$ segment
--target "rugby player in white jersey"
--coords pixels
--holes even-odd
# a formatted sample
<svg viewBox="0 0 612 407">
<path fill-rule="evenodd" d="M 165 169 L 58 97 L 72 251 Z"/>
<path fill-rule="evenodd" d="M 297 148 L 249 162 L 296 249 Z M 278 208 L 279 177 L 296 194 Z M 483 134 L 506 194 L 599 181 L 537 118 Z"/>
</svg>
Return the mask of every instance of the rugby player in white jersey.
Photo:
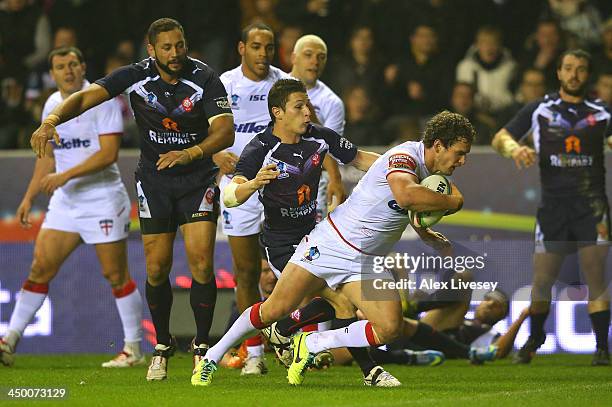
<svg viewBox="0 0 612 407">
<path fill-rule="evenodd" d="M 409 224 L 408 211 L 457 211 L 463 206 L 463 198 L 455 184 L 450 195 L 442 195 L 419 184 L 420 180 L 434 173 L 449 175 L 458 167 L 464 165 L 475 135 L 474 127 L 461 115 L 445 111 L 435 116 L 428 122 L 422 141 L 404 143 L 391 149 L 377 159 L 346 201 L 339 206 L 308 235 L 304 237 L 282 274 L 271 296 L 264 302 L 257 303 L 245 310 L 222 339 L 206 353 L 205 357 L 196 368 L 192 383 L 205 386 L 210 385 L 219 360 L 231 345 L 259 329 L 263 329 L 291 312 L 303 298 L 328 286 L 340 291 L 367 317 L 344 328 L 330 331 L 301 333 L 293 337 L 294 360 L 288 371 L 289 384 L 298 385 L 303 382 L 305 373 L 317 353 L 331 348 L 379 346 L 393 341 L 401 336 L 417 338 L 430 336 L 432 329 L 413 320 L 403 320 L 399 293 L 393 288 L 372 294 L 372 290 L 394 280 L 388 271 L 375 272 L 375 258 L 388 254 Z M 443 236 L 429 229 L 415 229 L 421 238 L 430 245 L 439 248 L 450 244 Z M 265 185 L 278 176 L 277 172 L 264 167 L 253 182 L 257 186 Z M 477 356 L 478 360 L 492 360 L 497 350 L 493 345 Z"/>
<path fill-rule="evenodd" d="M 50 281 L 56 276 L 67 257 L 82 243 L 94 245 L 103 275 L 111 285 L 123 327 L 125 342 L 122 352 L 113 359 L 102 364 L 103 367 L 126 367 L 144 364 L 145 360 L 140 348 L 142 336 L 142 298 L 128 271 L 126 245 L 129 228 L 130 202 L 116 163 L 123 129 L 120 103 L 112 99 L 57 127 L 60 140 L 59 144 L 47 144 L 48 155 L 37 159 L 33 175 L 16 215 L 23 227 L 30 227 L 29 216 L 33 200 L 40 191 L 52 195 L 44 222 L 36 240 L 32 265 L 11 317 L 6 336 L 0 340 L 0 359 L 5 366 L 13 363 L 15 348 L 27 325 L 33 318 L 47 296 Z M 52 51 L 49 55 L 50 74 L 60 89 L 51 95 L 45 103 L 42 118 L 46 117 L 63 99 L 89 85 L 84 78 L 86 66 L 81 52 L 73 47 L 64 47 Z"/>
<path fill-rule="evenodd" d="M 291 76 L 300 80 L 305 84 L 310 102 L 321 125 L 331 129 L 342 137 L 344 133 L 345 119 L 345 109 L 341 98 L 319 79 L 325 70 L 328 56 L 326 43 L 318 36 L 310 34 L 301 37 L 296 41 L 292 55 L 292 67 Z M 328 208 L 332 209 L 341 202 L 329 202 L 327 192 L 330 174 L 326 171 L 322 173 L 317 200 L 317 214 L 320 221 L 326 217 Z M 332 186 L 342 186 L 341 180 L 332 180 Z M 328 196 L 343 195 L 344 189 L 338 192 L 334 191 Z"/>
<path fill-rule="evenodd" d="M 275 50 L 274 33 L 266 24 L 257 23 L 244 27 L 238 47 L 238 51 L 241 56 L 241 65 L 222 74 L 220 78 L 226 89 L 234 117 L 235 141 L 231 147 L 214 155 L 214 161 L 220 168 L 222 174 L 219 186 L 222 191 L 231 181 L 237 161 L 244 148 L 254 136 L 265 129 L 270 120 L 266 98 L 271 87 L 278 79 L 289 78 L 288 74 L 271 65 Z M 240 312 L 261 300 L 258 285 L 261 263 L 261 256 L 258 238 L 261 231 L 263 208 L 256 195 L 252 197 L 240 207 L 228 208 L 221 202 L 222 228 L 228 239 L 232 253 L 234 274 L 236 279 L 236 296 L 237 306 Z M 246 340 L 248 356 L 241 374 L 264 374 L 267 370 L 264 363 L 262 338 L 258 335 Z M 333 167 L 331 172 L 336 175 L 334 181 L 339 178 L 338 166 L 330 160 L 325 160 L 326 169 Z M 332 185 L 333 191 L 338 189 Z"/>
</svg>

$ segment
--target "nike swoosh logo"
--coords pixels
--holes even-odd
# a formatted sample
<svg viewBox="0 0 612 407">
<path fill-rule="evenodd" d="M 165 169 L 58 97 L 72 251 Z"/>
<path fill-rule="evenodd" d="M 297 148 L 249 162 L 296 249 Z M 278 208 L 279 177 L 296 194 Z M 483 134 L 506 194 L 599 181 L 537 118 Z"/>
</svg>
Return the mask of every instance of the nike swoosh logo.
<svg viewBox="0 0 612 407">
<path fill-rule="evenodd" d="M 299 339 L 298 345 L 297 347 L 297 351 L 295 357 L 295 363 L 300 363 L 302 359 L 299 355 L 301 346 L 302 338 L 303 340 L 303 335 L 301 335 Z"/>
</svg>

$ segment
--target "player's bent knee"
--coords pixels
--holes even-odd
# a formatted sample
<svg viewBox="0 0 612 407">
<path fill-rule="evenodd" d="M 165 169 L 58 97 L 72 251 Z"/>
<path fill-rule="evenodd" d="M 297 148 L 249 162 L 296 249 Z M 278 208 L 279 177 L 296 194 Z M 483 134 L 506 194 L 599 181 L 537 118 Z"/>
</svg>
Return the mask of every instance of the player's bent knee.
<svg viewBox="0 0 612 407">
<path fill-rule="evenodd" d="M 154 284 L 160 284 L 164 282 L 168 277 L 170 272 L 171 266 L 170 264 L 152 263 L 147 263 L 146 268 L 147 276 L 148 280 Z"/>
<path fill-rule="evenodd" d="M 39 283 L 48 283 L 58 271 L 58 266 L 54 265 L 47 261 L 39 257 L 35 257 L 32 263 L 28 279 L 34 282 Z"/>
<path fill-rule="evenodd" d="M 373 329 L 379 342 L 382 343 L 389 343 L 399 339 L 402 333 L 403 324 L 401 320 L 395 321 L 380 321 L 380 323 L 372 323 Z"/>
</svg>

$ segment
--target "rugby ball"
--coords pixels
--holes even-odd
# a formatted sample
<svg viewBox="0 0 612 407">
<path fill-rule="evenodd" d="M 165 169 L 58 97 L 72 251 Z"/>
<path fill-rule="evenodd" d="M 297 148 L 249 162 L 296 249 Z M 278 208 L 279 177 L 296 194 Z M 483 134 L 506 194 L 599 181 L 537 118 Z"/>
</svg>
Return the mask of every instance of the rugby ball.
<svg viewBox="0 0 612 407">
<path fill-rule="evenodd" d="M 438 223 L 447 212 L 448 211 L 443 210 L 441 211 L 424 211 L 420 212 L 410 211 L 410 221 L 414 226 L 422 228 L 430 227 Z M 420 184 L 430 189 L 439 193 L 450 195 L 452 191 L 450 183 L 446 177 L 442 175 L 434 174 L 423 179 Z"/>
</svg>

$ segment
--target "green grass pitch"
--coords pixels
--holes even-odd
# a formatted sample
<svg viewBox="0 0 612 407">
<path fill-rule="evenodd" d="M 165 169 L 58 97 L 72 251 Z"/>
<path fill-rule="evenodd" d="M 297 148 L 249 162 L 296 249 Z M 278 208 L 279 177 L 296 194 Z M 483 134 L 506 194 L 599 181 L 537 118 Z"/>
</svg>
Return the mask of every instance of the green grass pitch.
<svg viewBox="0 0 612 407">
<path fill-rule="evenodd" d="M 363 387 L 360 372 L 356 367 L 334 367 L 325 371 L 309 372 L 303 386 L 294 389 L 286 383 L 284 370 L 272 363 L 272 355 L 267 356 L 270 372 L 264 377 L 240 377 L 239 371 L 223 369 L 217 371 L 212 386 L 207 388 L 192 387 L 190 383 L 191 367 L 191 355 L 182 353 L 172 358 L 169 364 L 169 379 L 162 382 L 147 383 L 145 379 L 146 367 L 110 370 L 99 367 L 100 363 L 108 359 L 108 355 L 67 355 L 49 356 L 19 355 L 13 368 L 0 367 L 0 387 L 4 393 L 10 387 L 65 387 L 69 393 L 66 400 L 36 402 L 43 405 L 114 406 L 132 405 L 151 406 L 261 406 L 265 407 L 280 406 L 360 406 L 490 406 L 612 406 L 612 367 L 590 367 L 590 355 L 540 355 L 528 366 L 513 366 L 508 359 L 480 366 L 472 366 L 466 361 L 449 361 L 438 367 L 408 367 L 393 365 L 386 366 L 404 385 L 399 388 L 389 389 Z M 32 405 L 32 401 L 9 401 L 2 395 L 0 405 Z"/>
</svg>

